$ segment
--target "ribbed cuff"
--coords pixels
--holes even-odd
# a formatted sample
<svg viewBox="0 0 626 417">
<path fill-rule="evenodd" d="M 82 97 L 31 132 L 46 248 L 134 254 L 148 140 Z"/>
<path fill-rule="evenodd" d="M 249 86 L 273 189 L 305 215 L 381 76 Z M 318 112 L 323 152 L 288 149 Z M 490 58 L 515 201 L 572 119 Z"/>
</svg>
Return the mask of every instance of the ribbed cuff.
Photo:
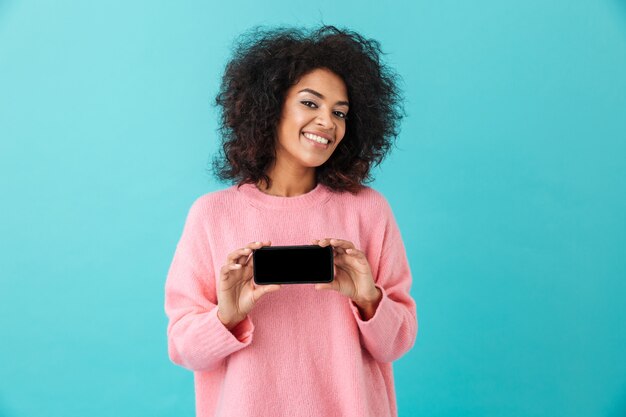
<svg viewBox="0 0 626 417">
<path fill-rule="evenodd" d="M 212 341 L 206 345 L 211 349 L 211 354 L 217 357 L 225 357 L 234 352 L 247 346 L 252 342 L 254 329 L 254 324 L 248 315 L 247 317 L 230 331 L 219 319 L 217 315 L 218 307 L 216 306 L 211 310 L 210 319 L 207 324 L 207 330 L 206 334 L 211 336 Z"/>
<path fill-rule="evenodd" d="M 367 338 L 377 339 L 377 335 L 385 335 L 389 330 L 390 322 L 395 319 L 395 313 L 393 308 L 390 308 L 392 303 L 383 287 L 376 285 L 375 286 L 382 291 L 382 296 L 375 311 L 373 316 L 367 321 L 363 320 L 358 307 L 353 300 L 349 299 L 348 300 L 354 316 L 361 331 Z"/>
</svg>

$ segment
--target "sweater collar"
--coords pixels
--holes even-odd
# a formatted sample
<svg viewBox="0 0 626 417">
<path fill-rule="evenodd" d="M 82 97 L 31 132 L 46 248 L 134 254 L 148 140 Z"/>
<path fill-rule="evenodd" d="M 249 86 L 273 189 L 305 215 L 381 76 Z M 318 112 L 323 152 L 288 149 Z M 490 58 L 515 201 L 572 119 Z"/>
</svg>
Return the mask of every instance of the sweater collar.
<svg viewBox="0 0 626 417">
<path fill-rule="evenodd" d="M 254 206 L 273 209 L 297 209 L 314 207 L 326 203 L 331 196 L 332 192 L 329 188 L 319 182 L 312 190 L 307 193 L 292 197 L 276 196 L 264 193 L 255 184 L 249 183 L 241 185 L 237 190 L 237 185 L 234 186 L 235 190 L 241 194 L 245 198 Z"/>
</svg>

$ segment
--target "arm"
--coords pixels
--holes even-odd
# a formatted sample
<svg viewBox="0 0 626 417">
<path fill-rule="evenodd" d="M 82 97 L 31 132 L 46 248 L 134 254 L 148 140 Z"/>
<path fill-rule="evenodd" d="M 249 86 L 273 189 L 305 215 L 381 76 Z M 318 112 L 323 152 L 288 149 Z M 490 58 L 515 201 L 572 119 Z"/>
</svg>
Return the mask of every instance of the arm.
<svg viewBox="0 0 626 417">
<path fill-rule="evenodd" d="M 228 355 L 251 344 L 254 325 L 248 317 L 229 331 L 218 318 L 217 299 L 215 295 L 215 276 L 208 244 L 208 236 L 204 219 L 210 214 L 206 212 L 206 207 L 199 198 L 193 204 L 188 214 L 182 235 L 178 243 L 167 277 L 165 288 L 165 312 L 169 319 L 167 330 L 169 356 L 171 361 L 192 371 L 207 371 L 217 368 Z"/>
<path fill-rule="evenodd" d="M 383 237 L 381 253 L 374 279 L 376 287 L 380 292 L 380 299 L 369 306 L 358 306 L 351 300 L 349 301 L 361 333 L 363 345 L 375 359 L 381 362 L 391 362 L 401 357 L 414 345 L 418 327 L 415 301 L 410 296 L 412 277 L 401 235 L 389 204 L 384 200 L 385 227 Z"/>
</svg>

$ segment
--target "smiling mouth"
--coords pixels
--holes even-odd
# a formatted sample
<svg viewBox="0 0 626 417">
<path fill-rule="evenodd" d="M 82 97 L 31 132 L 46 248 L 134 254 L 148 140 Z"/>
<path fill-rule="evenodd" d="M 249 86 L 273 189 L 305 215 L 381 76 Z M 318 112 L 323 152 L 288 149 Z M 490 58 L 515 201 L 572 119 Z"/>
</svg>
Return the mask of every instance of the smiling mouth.
<svg viewBox="0 0 626 417">
<path fill-rule="evenodd" d="M 330 148 L 330 143 L 325 143 L 327 144 L 321 143 L 316 141 L 306 137 L 307 136 L 302 135 L 302 136 L 309 145 L 311 147 L 319 151 L 324 151 Z"/>
<path fill-rule="evenodd" d="M 307 139 L 310 141 L 323 145 L 327 145 L 332 143 L 333 141 L 329 139 L 312 133 L 306 132 L 305 131 L 302 135 Z"/>
</svg>

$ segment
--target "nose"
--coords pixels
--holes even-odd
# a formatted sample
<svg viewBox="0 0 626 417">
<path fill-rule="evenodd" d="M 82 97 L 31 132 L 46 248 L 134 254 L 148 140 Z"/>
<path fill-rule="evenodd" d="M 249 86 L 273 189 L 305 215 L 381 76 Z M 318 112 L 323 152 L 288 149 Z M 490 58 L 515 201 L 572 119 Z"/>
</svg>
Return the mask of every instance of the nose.
<svg viewBox="0 0 626 417">
<path fill-rule="evenodd" d="M 320 112 L 317 117 L 316 122 L 318 125 L 322 126 L 326 129 L 330 129 L 333 128 L 333 123 L 331 115 L 330 115 L 325 112 Z"/>
</svg>

